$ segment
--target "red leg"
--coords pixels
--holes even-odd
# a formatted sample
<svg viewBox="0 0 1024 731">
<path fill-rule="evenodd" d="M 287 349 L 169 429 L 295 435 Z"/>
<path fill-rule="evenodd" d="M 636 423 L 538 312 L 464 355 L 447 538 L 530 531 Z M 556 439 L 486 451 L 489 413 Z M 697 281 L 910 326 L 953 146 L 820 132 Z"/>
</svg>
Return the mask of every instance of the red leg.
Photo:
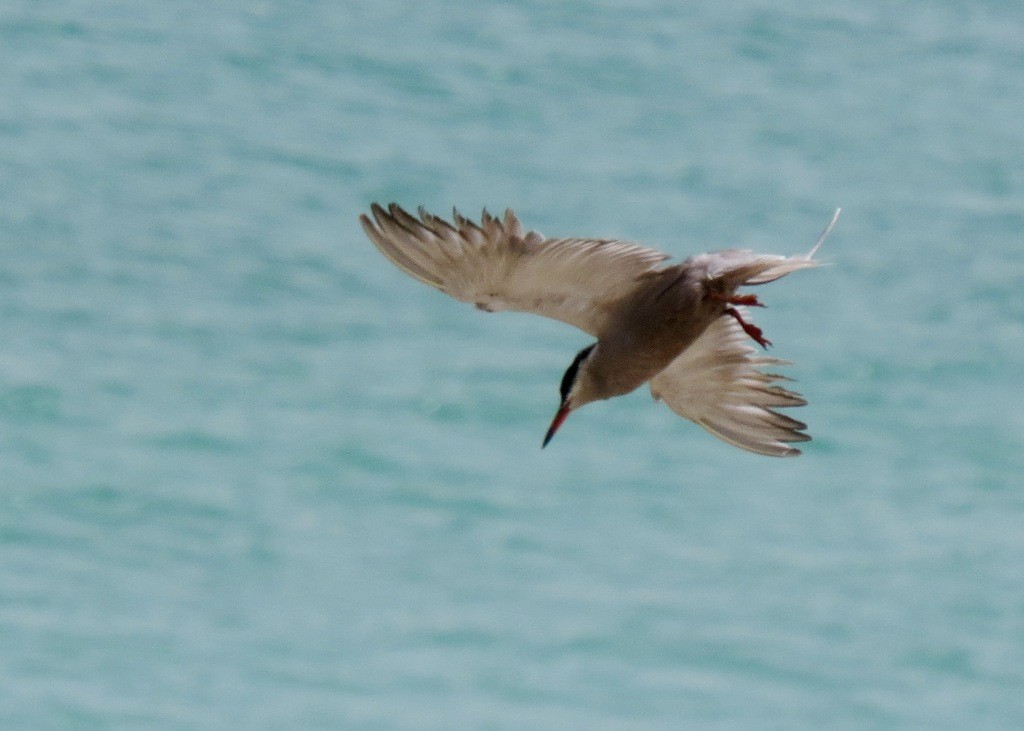
<svg viewBox="0 0 1024 731">
<path fill-rule="evenodd" d="M 761 307 L 766 306 L 757 299 L 757 295 L 753 294 L 735 294 L 728 296 L 720 293 L 712 292 L 707 295 L 712 300 L 734 305 L 743 305 Z"/>
<path fill-rule="evenodd" d="M 727 299 L 728 304 L 762 307 L 766 306 L 758 300 L 756 294 L 737 294 Z"/>
<path fill-rule="evenodd" d="M 763 331 L 754 324 L 746 322 L 742 317 L 739 311 L 732 307 L 728 307 L 725 312 L 734 318 L 748 335 L 766 350 L 772 343 L 763 336 Z"/>
</svg>

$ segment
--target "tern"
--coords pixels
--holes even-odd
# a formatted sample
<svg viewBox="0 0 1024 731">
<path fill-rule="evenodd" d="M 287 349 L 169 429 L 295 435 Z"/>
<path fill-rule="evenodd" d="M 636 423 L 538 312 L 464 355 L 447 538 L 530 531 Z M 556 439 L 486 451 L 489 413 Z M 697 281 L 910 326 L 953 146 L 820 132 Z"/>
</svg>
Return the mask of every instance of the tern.
<svg viewBox="0 0 1024 731">
<path fill-rule="evenodd" d="M 561 379 L 559 406 L 541 445 L 545 448 L 570 413 L 589 403 L 627 394 L 647 383 L 654 398 L 731 445 L 763 455 L 784 457 L 801 454 L 792 444 L 810 440 L 806 424 L 775 410 L 807 404 L 801 395 L 776 384 L 789 378 L 761 369 L 790 363 L 763 354 L 749 344 L 748 337 L 766 350 L 771 343 L 750 319 L 748 307 L 764 307 L 756 295 L 738 291 L 741 287 L 766 284 L 796 271 L 819 265 L 813 257 L 839 219 L 839 209 L 807 255 L 787 257 L 730 249 L 695 255 L 675 265 L 665 264 L 669 255 L 627 241 L 589 238 L 548 238 L 524 227 L 510 208 L 501 219 L 484 210 L 479 224 L 453 211 L 451 222 L 419 208 L 417 218 L 393 202 L 386 209 L 374 202 L 370 215 L 359 216 L 366 234 L 386 258 L 413 278 L 486 312 L 507 310 L 533 313 L 571 324 L 597 339 L 577 353 Z"/>
</svg>

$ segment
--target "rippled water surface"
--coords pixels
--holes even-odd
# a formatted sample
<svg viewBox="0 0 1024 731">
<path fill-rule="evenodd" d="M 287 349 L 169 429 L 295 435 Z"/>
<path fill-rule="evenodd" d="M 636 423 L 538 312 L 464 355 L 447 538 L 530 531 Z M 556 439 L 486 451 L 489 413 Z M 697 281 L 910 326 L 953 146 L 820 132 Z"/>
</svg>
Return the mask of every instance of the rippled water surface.
<svg viewBox="0 0 1024 731">
<path fill-rule="evenodd" d="M 1024 239 L 1024 11 L 1014 2 L 563 2 L 374 2 L 9 2 L 0 16 L 0 724 L 6 728 L 224 728 L 535 729 L 824 728 L 1024 728 Z M 373 200 L 472 212 L 513 206 L 526 225 L 552 235 L 627 237 L 681 256 L 732 245 L 790 254 L 807 250 L 837 205 L 845 214 L 821 254 L 832 266 L 792 276 L 759 292 L 771 307 L 757 316 L 811 404 L 801 411 L 815 439 L 798 460 L 773 460 L 736 451 L 638 393 L 575 413 L 548 449 L 539 451 L 563 370 L 588 337 L 561 324 L 509 313 L 485 316 L 405 277 L 368 244 L 356 220 Z"/>
</svg>

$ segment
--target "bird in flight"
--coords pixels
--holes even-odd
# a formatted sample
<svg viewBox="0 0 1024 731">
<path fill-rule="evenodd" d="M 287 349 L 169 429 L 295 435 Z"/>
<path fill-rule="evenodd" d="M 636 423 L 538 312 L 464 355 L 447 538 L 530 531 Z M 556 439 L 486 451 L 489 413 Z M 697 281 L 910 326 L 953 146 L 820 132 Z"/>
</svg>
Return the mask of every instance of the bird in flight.
<svg viewBox="0 0 1024 731">
<path fill-rule="evenodd" d="M 420 209 L 415 217 L 393 202 L 386 209 L 375 203 L 359 218 L 368 237 L 393 264 L 419 281 L 487 312 L 507 310 L 533 313 L 568 323 L 595 337 L 596 341 L 578 352 L 561 379 L 559 408 L 542 442 L 546 446 L 571 412 L 589 403 L 626 394 L 647 383 L 654 398 L 724 441 L 740 448 L 768 456 L 795 456 L 801 452 L 791 444 L 810 440 L 805 424 L 775 410 L 807 404 L 799 394 L 777 385 L 788 378 L 762 369 L 789 364 L 756 350 L 750 340 L 766 350 L 771 343 L 751 320 L 749 307 L 764 307 L 757 295 L 739 291 L 740 287 L 767 284 L 795 271 L 819 265 L 813 257 L 838 220 L 839 208 L 809 254 L 789 257 L 731 249 L 695 255 L 678 264 L 666 264 L 667 254 L 621 240 L 582 238 L 549 238 L 525 229 L 511 209 L 501 219 L 484 211 L 479 224 L 454 211 L 451 222 Z"/>
</svg>

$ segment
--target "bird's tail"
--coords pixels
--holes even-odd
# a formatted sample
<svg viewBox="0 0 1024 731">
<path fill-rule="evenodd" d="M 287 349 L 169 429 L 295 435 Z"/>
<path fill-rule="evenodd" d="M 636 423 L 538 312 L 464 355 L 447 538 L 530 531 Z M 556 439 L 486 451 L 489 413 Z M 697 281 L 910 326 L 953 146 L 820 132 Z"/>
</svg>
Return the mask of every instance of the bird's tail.
<svg viewBox="0 0 1024 731">
<path fill-rule="evenodd" d="M 787 257 L 772 255 L 760 255 L 749 251 L 735 250 L 722 251 L 712 255 L 718 259 L 709 268 L 710 278 L 723 280 L 727 288 L 733 288 L 745 285 L 757 285 L 771 282 L 793 272 L 818 266 L 820 262 L 812 258 L 834 228 L 842 209 L 836 209 L 831 220 L 823 231 L 815 245 L 806 255 Z"/>
</svg>

